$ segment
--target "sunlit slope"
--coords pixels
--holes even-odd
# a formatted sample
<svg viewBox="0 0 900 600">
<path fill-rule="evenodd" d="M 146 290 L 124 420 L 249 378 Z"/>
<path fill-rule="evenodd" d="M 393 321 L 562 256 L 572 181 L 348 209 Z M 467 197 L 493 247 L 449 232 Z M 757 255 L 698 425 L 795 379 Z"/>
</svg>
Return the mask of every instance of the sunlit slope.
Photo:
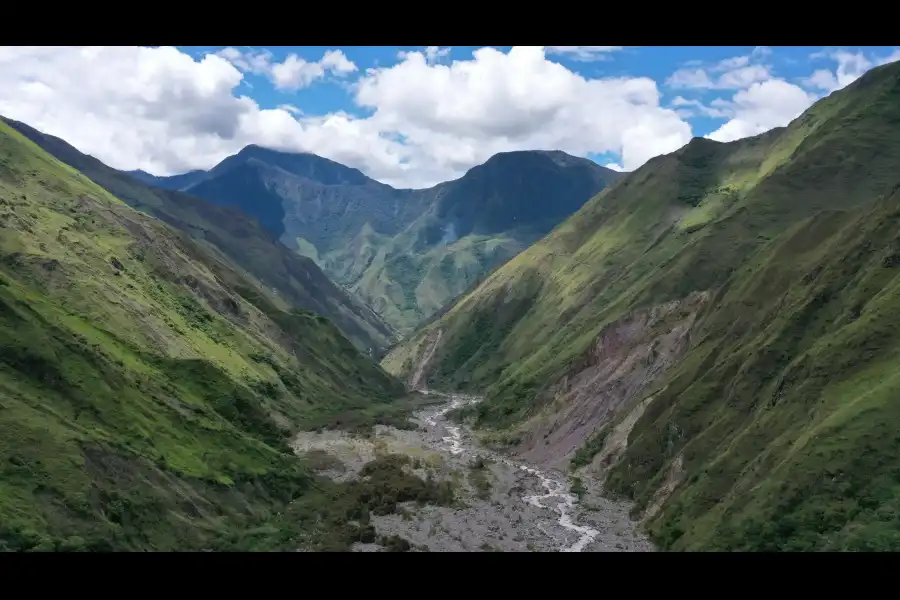
<svg viewBox="0 0 900 600">
<path fill-rule="evenodd" d="M 44 134 L 23 123 L 6 119 L 8 124 L 57 159 L 78 170 L 111 193 L 136 209 L 156 217 L 203 243 L 211 245 L 240 270 L 246 271 L 277 294 L 274 300 L 279 307 L 286 309 L 293 307 L 307 309 L 329 318 L 363 352 L 377 354 L 394 340 L 394 331 L 368 307 L 336 285 L 309 259 L 290 250 L 276 239 L 275 235 L 261 227 L 257 220 L 234 208 L 219 206 L 208 200 L 173 190 L 153 187 L 140 177 L 112 169 L 98 160 L 82 153 L 61 139 Z"/>
<path fill-rule="evenodd" d="M 364 356 L 326 319 L 304 311 L 285 312 L 276 306 L 256 279 L 236 269 L 213 247 L 198 244 L 187 235 L 129 207 L 77 171 L 57 161 L 7 125 L 0 122 L 0 509 L 0 546 L 12 549 L 226 549 L 296 497 L 311 502 L 326 493 L 290 452 L 285 442 L 293 430 L 361 419 L 390 418 L 393 402 L 401 392 L 398 384 Z M 259 538 L 260 546 L 296 548 L 270 532 Z"/>
</svg>

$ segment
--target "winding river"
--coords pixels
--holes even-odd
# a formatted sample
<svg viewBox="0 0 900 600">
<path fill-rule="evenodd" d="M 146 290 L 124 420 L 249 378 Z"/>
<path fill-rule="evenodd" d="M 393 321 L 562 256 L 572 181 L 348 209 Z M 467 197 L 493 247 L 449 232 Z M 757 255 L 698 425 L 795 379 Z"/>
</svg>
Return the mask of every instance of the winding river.
<svg viewBox="0 0 900 600">
<path fill-rule="evenodd" d="M 564 552 L 582 552 L 600 532 L 592 528 L 576 524 L 572 518 L 572 513 L 578 502 L 577 497 L 569 491 L 568 483 L 552 477 L 531 466 L 514 461 L 504 456 L 478 448 L 469 448 L 469 453 L 475 456 L 481 455 L 528 473 L 540 479 L 542 487 L 546 490 L 545 494 L 524 496 L 522 500 L 536 507 L 553 511 L 558 514 L 558 524 L 564 528 L 580 535 L 575 544 L 559 549 Z M 442 439 L 448 446 L 447 451 L 454 455 L 459 455 L 466 452 L 461 426 L 449 423 L 445 416 L 448 412 L 465 405 L 477 403 L 481 398 L 451 395 L 429 390 L 419 390 L 424 394 L 451 398 L 445 407 L 425 418 L 427 425 L 433 428 L 443 427 L 449 434 Z"/>
</svg>

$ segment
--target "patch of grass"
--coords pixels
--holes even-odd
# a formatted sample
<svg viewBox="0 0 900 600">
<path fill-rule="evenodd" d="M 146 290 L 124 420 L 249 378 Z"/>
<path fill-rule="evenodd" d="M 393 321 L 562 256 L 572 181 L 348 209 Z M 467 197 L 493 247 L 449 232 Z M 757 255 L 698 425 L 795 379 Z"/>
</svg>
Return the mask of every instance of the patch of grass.
<svg viewBox="0 0 900 600">
<path fill-rule="evenodd" d="M 412 547 L 409 541 L 395 534 L 394 535 L 380 538 L 380 544 L 385 547 L 387 552 L 405 552 L 410 551 Z"/>
<path fill-rule="evenodd" d="M 430 477 L 424 480 L 409 472 L 410 458 L 402 455 L 388 454 L 377 458 L 364 466 L 360 479 L 342 483 L 317 480 L 314 488 L 297 498 L 284 508 L 282 513 L 266 522 L 267 531 L 277 532 L 274 537 L 252 532 L 232 536 L 230 549 L 241 551 L 278 549 L 290 543 L 318 551 L 348 551 L 354 542 L 377 543 L 394 549 L 389 551 L 408 551 L 410 546 L 403 547 L 405 540 L 378 538 L 370 521 L 370 514 L 382 515 L 399 513 L 399 504 L 406 502 L 444 506 L 455 506 L 455 496 L 452 488 L 447 482 L 436 482 Z"/>
<path fill-rule="evenodd" d="M 576 452 L 570 461 L 569 468 L 574 471 L 579 468 L 586 466 L 591 463 L 596 455 L 603 449 L 610 430 L 610 426 L 603 426 L 588 439 Z"/>
<path fill-rule="evenodd" d="M 339 459 L 325 451 L 320 449 L 313 449 L 308 451 L 304 454 L 304 458 L 307 465 L 311 470 L 319 472 L 324 471 L 335 471 L 342 472 L 346 470 L 344 463 Z"/>
<path fill-rule="evenodd" d="M 571 493 L 578 497 L 579 500 L 581 500 L 587 492 L 587 490 L 581 478 L 577 477 L 572 477 L 570 489 Z"/>
<path fill-rule="evenodd" d="M 469 473 L 468 477 L 471 484 L 476 491 L 477 497 L 482 500 L 489 500 L 491 495 L 491 487 L 489 464 L 490 463 L 480 456 L 473 459 L 469 466 Z"/>
<path fill-rule="evenodd" d="M 440 506 L 451 506 L 455 500 L 454 491 L 447 482 L 436 482 L 430 474 L 425 481 L 407 470 L 411 465 L 411 458 L 404 455 L 390 454 L 379 457 L 365 466 L 360 473 L 362 479 L 358 485 L 359 504 L 368 506 L 374 514 L 389 514 L 397 511 L 397 504 L 410 501 L 415 501 L 421 504 L 432 504 Z"/>
</svg>

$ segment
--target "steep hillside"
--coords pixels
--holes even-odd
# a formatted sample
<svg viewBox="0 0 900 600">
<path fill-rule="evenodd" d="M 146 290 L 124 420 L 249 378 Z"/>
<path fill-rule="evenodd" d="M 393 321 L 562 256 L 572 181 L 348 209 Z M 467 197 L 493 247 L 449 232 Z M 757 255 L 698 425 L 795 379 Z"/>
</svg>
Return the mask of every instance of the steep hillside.
<svg viewBox="0 0 900 600">
<path fill-rule="evenodd" d="M 634 427 L 622 462 L 612 471 L 608 483 L 613 490 L 636 497 L 639 510 L 651 507 L 663 477 L 674 476 L 683 481 L 649 525 L 656 538 L 673 549 L 897 551 L 900 547 L 900 492 L 896 486 L 900 460 L 897 454 L 900 381 L 896 368 L 900 352 L 900 188 L 898 184 L 888 198 L 855 211 L 824 211 L 803 222 L 753 256 L 719 292 L 712 310 L 695 333 L 697 342 Z M 660 442 L 671 438 L 670 448 Z"/>
<path fill-rule="evenodd" d="M 240 268 L 247 271 L 277 293 L 276 303 L 281 308 L 298 307 L 313 311 L 329 318 L 364 352 L 377 355 L 394 340 L 394 332 L 379 316 L 357 299 L 331 282 L 312 261 L 289 250 L 254 219 L 241 212 L 228 207 L 222 207 L 193 195 L 152 187 L 130 175 L 108 167 L 93 157 L 85 155 L 61 139 L 46 135 L 20 122 L 3 119 L 12 127 L 30 139 L 59 160 L 78 170 L 113 194 L 137 209 L 152 215 L 217 248 Z M 143 181 L 156 179 L 144 173 Z"/>
<path fill-rule="evenodd" d="M 220 251 L 133 209 L 82 174 L 55 159 L 7 125 L 0 122 L 0 549 L 125 550 L 346 548 L 356 533 L 347 521 L 362 504 L 359 488 L 320 479 L 292 455 L 286 442 L 293 431 L 330 425 L 365 426 L 375 422 L 399 422 L 402 386 L 360 353 L 324 318 L 302 310 L 283 311 L 265 286 L 237 268 Z"/>
<path fill-rule="evenodd" d="M 383 362 L 388 370 L 411 378 L 418 369 L 430 386 L 483 390 L 488 396 L 475 415 L 482 425 L 498 428 L 494 440 L 538 461 L 574 458 L 573 465 L 608 477 L 607 489 L 634 497 L 659 545 L 677 549 L 898 549 L 896 466 L 892 451 L 896 389 L 891 364 L 900 334 L 895 318 L 900 302 L 896 295 L 900 161 L 900 62 L 874 69 L 853 84 L 819 102 L 785 128 L 727 145 L 699 138 L 673 154 L 659 157 L 597 196 L 552 233 L 501 268 L 439 318 L 393 350 Z"/>
<path fill-rule="evenodd" d="M 394 327 L 406 332 L 469 287 L 472 283 L 540 238 L 620 174 L 561 152 L 515 152 L 498 155 L 459 179 L 424 190 L 397 190 L 369 179 L 359 171 L 311 154 L 290 154 L 249 146 L 202 176 L 191 174 L 158 180 L 158 186 L 182 186 L 185 177 L 196 181 L 184 189 L 223 206 L 234 206 L 252 215 L 289 247 L 315 260 L 334 279 L 354 292 Z"/>
</svg>

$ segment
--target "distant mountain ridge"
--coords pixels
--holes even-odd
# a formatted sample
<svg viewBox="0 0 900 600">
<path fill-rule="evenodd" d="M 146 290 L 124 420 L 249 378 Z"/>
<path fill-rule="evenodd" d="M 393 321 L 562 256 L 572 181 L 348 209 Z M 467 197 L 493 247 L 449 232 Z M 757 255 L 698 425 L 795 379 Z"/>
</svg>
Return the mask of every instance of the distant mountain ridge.
<svg viewBox="0 0 900 600">
<path fill-rule="evenodd" d="M 125 171 L 125 173 L 147 184 L 161 188 L 176 191 L 182 191 L 206 176 L 208 172 L 201 170 L 195 170 L 182 174 L 171 176 L 161 177 L 153 175 L 141 170 Z"/>
<path fill-rule="evenodd" d="M 235 207 L 253 216 L 287 246 L 317 262 L 335 280 L 357 294 L 395 329 L 406 331 L 428 317 L 486 273 L 517 254 L 583 205 L 589 199 L 623 174 L 560 151 L 518 151 L 498 154 L 458 179 L 420 190 L 397 189 L 370 179 L 360 171 L 310 153 L 286 153 L 251 145 L 207 171 L 144 180 L 160 187 L 181 189 L 224 206 Z"/>
</svg>

